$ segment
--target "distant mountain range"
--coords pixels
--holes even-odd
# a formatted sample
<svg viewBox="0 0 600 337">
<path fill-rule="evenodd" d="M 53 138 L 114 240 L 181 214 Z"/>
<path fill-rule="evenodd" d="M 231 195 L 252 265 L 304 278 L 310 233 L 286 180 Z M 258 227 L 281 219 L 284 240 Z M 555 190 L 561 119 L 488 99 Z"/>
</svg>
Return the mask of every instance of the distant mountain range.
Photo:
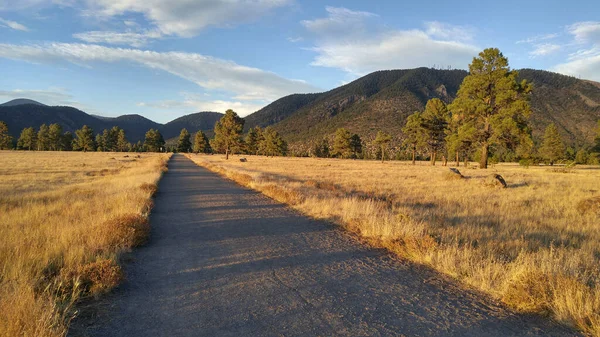
<svg viewBox="0 0 600 337">
<path fill-rule="evenodd" d="M 423 109 L 428 99 L 439 98 L 449 103 L 454 99 L 467 72 L 460 70 L 439 70 L 426 68 L 380 71 L 369 74 L 350 83 L 323 93 L 295 94 L 281 98 L 245 118 L 245 128 L 273 126 L 293 145 L 310 143 L 334 134 L 337 128 L 344 127 L 368 141 L 374 138 L 377 131 L 382 130 L 394 135 L 400 135 L 408 115 Z M 533 82 L 534 86 L 531 102 L 533 112 L 531 117 L 534 139 L 539 139 L 548 123 L 555 123 L 567 143 L 574 146 L 593 143 L 594 129 L 600 117 L 600 83 L 584 80 L 541 70 L 523 69 L 519 71 L 520 78 Z M 126 115 L 114 118 L 90 115 L 73 107 L 48 106 L 26 99 L 18 99 L 0 105 L 0 120 L 7 122 L 12 136 L 17 137 L 22 129 L 29 126 L 38 127 L 42 124 L 60 123 L 66 131 L 73 131 L 86 124 L 98 132 L 113 126 L 119 126 L 125 130 L 130 141 L 143 140 L 145 132 L 150 128 L 159 129 L 166 140 L 177 137 L 182 128 L 186 128 L 191 134 L 201 130 L 211 135 L 215 124 L 223 115 L 216 112 L 201 112 L 183 116 L 165 124 L 159 124 L 139 115 Z"/>
<path fill-rule="evenodd" d="M 191 134 L 200 130 L 211 133 L 215 124 L 223 115 L 215 112 L 201 112 L 182 117 L 165 124 L 157 123 L 142 116 L 134 114 L 115 117 L 107 117 L 91 115 L 73 107 L 61 106 L 47 106 L 41 103 L 27 99 L 17 99 L 0 105 L 0 121 L 5 121 L 9 127 L 9 131 L 13 137 L 17 138 L 23 128 L 30 127 L 38 128 L 42 124 L 48 124 L 59 123 L 65 131 L 73 132 L 85 125 L 92 127 L 95 133 L 99 133 L 103 130 L 117 126 L 125 130 L 128 140 L 134 142 L 144 140 L 145 134 L 149 129 L 158 129 L 166 140 L 178 136 L 182 128 L 186 128 Z"/>
</svg>

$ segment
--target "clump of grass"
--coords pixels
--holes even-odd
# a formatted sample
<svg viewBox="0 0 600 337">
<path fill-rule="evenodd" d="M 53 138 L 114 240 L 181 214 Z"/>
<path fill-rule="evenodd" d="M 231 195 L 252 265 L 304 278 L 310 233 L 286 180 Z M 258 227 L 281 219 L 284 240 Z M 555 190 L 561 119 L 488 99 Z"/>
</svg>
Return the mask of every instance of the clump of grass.
<svg viewBox="0 0 600 337">
<path fill-rule="evenodd" d="M 27 152 L 1 151 L 0 172 L 0 336 L 65 336 L 75 311 L 74 306 L 81 297 L 96 296 L 111 290 L 123 278 L 118 262 L 120 255 L 145 241 L 149 231 L 147 216 L 153 205 L 150 196 L 155 192 L 152 188 L 161 176 L 169 156 L 160 154 L 148 154 L 133 162 L 113 161 L 110 153 L 50 152 Z"/>
<path fill-rule="evenodd" d="M 158 190 L 158 187 L 156 183 L 144 183 L 140 185 L 140 189 L 143 191 L 147 193 L 153 198 Z"/>
<path fill-rule="evenodd" d="M 600 250 L 597 244 L 600 240 L 600 198 L 599 191 L 589 186 L 600 186 L 600 169 L 569 167 L 570 174 L 557 174 L 543 167 L 524 168 L 511 164 L 497 164 L 493 171 L 510 183 L 509 188 L 487 188 L 485 184 L 490 174 L 490 170 L 470 170 L 468 179 L 448 179 L 445 174 L 447 168 L 396 162 L 381 163 L 369 161 L 252 157 L 251 165 L 221 159 L 215 156 L 190 155 L 199 164 L 228 177 L 242 174 L 253 177 L 249 186 L 293 207 L 307 215 L 337 223 L 378 245 L 417 262 L 428 265 L 502 301 L 519 311 L 551 315 L 558 321 L 574 326 L 591 335 L 600 336 Z M 269 191 L 273 186 L 295 195 L 290 201 Z"/>
</svg>

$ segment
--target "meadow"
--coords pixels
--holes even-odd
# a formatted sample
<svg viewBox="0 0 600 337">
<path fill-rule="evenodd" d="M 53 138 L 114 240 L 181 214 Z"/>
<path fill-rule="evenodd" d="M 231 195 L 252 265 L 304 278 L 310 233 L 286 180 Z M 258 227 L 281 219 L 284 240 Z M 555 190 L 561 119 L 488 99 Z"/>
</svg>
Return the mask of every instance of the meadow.
<svg viewBox="0 0 600 337">
<path fill-rule="evenodd" d="M 121 254 L 144 242 L 149 232 L 147 217 L 152 207 L 152 195 L 156 192 L 158 180 L 166 169 L 168 154 L 155 154 L 0 151 L 0 336 L 65 336 L 79 300 L 100 295 L 116 286 L 124 278 L 119 263 Z"/>
<path fill-rule="evenodd" d="M 336 223 L 361 236 L 375 246 L 384 247 L 405 258 L 429 266 L 493 297 L 522 312 L 542 314 L 596 336 L 600 336 L 600 184 L 600 167 L 521 167 L 515 164 L 500 164 L 486 170 L 458 167 L 464 175 L 462 179 L 450 174 L 447 167 L 430 167 L 429 163 L 385 162 L 306 158 L 274 158 L 247 156 L 248 162 L 241 162 L 235 156 L 226 161 L 222 156 L 191 155 L 190 158 L 198 164 L 293 207 L 304 214 Z M 490 183 L 490 174 L 502 174 L 509 188 L 499 188 Z"/>
</svg>

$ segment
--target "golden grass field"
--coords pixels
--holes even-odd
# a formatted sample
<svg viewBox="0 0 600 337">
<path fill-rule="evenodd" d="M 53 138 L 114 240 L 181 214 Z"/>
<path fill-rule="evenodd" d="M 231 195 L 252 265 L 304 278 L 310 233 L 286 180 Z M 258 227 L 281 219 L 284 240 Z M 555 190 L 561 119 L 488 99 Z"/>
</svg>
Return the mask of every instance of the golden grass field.
<svg viewBox="0 0 600 337">
<path fill-rule="evenodd" d="M 143 242 L 148 234 L 147 214 L 152 207 L 151 196 L 155 193 L 157 182 L 165 170 L 169 155 L 161 154 L 96 153 L 66 152 L 32 152 L 0 151 L 0 336 L 62 336 L 66 334 L 69 322 L 74 312 L 73 306 L 79 298 L 99 295 L 117 285 L 123 276 L 118 263 L 120 254 Z"/>
<path fill-rule="evenodd" d="M 428 265 L 494 297 L 523 312 L 543 313 L 592 335 L 600 336 L 600 167 L 580 167 L 565 171 L 548 167 L 523 168 L 513 164 L 502 164 L 486 170 L 459 167 L 466 179 L 455 179 L 448 174 L 448 168 L 420 163 L 416 167 L 406 162 L 387 162 L 300 158 L 272 158 L 248 156 L 248 162 L 242 163 L 235 156 L 226 162 L 222 156 L 188 155 L 197 163 L 285 203 L 310 216 L 330 220 L 366 237 L 375 245 L 383 246 L 406 258 Z M 505 189 L 485 185 L 492 173 L 500 173 L 510 186 Z"/>
</svg>

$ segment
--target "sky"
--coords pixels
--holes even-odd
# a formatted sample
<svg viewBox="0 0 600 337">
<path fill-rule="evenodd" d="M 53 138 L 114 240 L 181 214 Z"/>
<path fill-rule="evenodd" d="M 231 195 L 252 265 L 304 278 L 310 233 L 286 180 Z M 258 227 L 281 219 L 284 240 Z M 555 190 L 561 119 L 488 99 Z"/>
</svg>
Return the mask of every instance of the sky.
<svg viewBox="0 0 600 337">
<path fill-rule="evenodd" d="M 243 117 L 288 94 L 326 91 L 378 70 L 424 67 L 467 69 L 474 56 L 485 48 L 497 47 L 508 57 L 511 68 L 542 69 L 600 82 L 600 1 L 432 1 L 240 0 L 0 0 L 0 102 L 16 98 L 30 98 L 49 105 L 70 105 L 93 114 L 108 116 L 139 114 L 162 123 L 193 112 L 234 110 Z"/>
</svg>

